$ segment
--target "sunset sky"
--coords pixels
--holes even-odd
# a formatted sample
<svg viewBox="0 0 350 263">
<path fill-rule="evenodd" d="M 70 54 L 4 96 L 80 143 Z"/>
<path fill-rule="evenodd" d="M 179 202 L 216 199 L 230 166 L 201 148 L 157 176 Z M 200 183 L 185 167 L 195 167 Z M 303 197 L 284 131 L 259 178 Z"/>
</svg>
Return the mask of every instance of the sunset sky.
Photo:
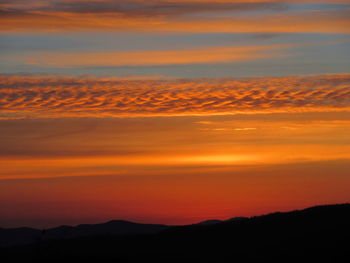
<svg viewBox="0 0 350 263">
<path fill-rule="evenodd" d="M 0 227 L 51 227 L 64 224 L 97 223 L 118 219 L 147 223 L 187 224 L 213 218 L 225 219 L 237 216 L 250 216 L 323 204 L 350 202 L 350 0 L 127 0 L 0 0 Z"/>
</svg>

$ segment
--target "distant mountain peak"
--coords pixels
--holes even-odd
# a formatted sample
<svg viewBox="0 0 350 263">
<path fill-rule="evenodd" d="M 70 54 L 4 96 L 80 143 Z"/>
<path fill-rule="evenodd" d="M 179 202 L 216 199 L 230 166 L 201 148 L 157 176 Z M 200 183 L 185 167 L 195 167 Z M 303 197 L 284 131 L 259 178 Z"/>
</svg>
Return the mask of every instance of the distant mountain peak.
<svg viewBox="0 0 350 263">
<path fill-rule="evenodd" d="M 248 218 L 244 217 L 237 217 L 226 220 L 219 220 L 215 219 L 207 220 L 192 225 L 184 226 L 171 226 L 159 224 L 144 224 L 132 222 L 124 220 L 112 220 L 105 223 L 97 224 L 83 224 L 76 226 L 70 226 L 64 225 L 53 228 L 41 230 L 27 227 L 11 228 L 0 228 L 0 247 L 23 245 L 35 243 L 48 240 L 62 240 L 86 237 L 109 236 L 118 236 L 150 234 L 155 234 L 167 229 L 174 233 L 180 229 L 197 229 L 196 226 L 204 226 L 199 229 L 201 231 L 206 229 L 206 225 L 210 230 L 212 225 L 215 228 L 237 227 L 237 229 L 241 227 L 240 221 L 245 220 L 252 226 L 256 221 L 263 222 L 267 222 L 274 220 L 281 222 L 290 219 L 294 222 L 295 218 L 299 218 L 300 223 L 303 219 L 305 224 L 312 224 L 325 219 L 326 216 L 330 221 L 334 217 L 342 218 L 348 216 L 350 204 L 338 204 L 336 205 L 325 205 L 312 207 L 301 210 L 297 210 L 288 212 L 277 212 L 265 215 Z"/>
</svg>

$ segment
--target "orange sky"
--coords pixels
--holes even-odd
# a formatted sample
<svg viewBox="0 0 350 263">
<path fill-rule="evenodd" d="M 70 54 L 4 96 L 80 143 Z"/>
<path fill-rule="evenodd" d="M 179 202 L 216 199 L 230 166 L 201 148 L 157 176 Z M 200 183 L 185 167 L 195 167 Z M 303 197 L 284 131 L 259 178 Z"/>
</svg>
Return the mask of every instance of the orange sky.
<svg viewBox="0 0 350 263">
<path fill-rule="evenodd" d="M 250 216 L 282 210 L 298 209 L 313 205 L 350 202 L 350 52 L 350 0 L 299 0 L 295 1 L 261 0 L 58 0 L 52 1 L 30 0 L 2 0 L 0 6 L 0 227 L 24 226 L 49 227 L 65 224 L 97 223 L 115 219 L 154 223 L 187 224 L 212 218 L 223 219 L 238 216 Z"/>
<path fill-rule="evenodd" d="M 0 211 L 2 215 L 2 226 L 24 225 L 51 226 L 64 223 L 71 224 L 100 222 L 116 218 L 145 222 L 180 224 L 191 223 L 210 218 L 225 218 L 244 215 L 248 216 L 279 210 L 295 209 L 317 204 L 348 202 L 350 182 L 348 175 L 349 163 L 350 119 L 347 112 L 333 113 L 295 113 L 199 117 L 158 117 L 115 119 L 61 119 L 3 120 L 4 125 L 0 130 L 1 134 Z"/>
<path fill-rule="evenodd" d="M 2 225 L 22 225 L 51 226 L 62 224 L 96 223 L 118 218 L 144 222 L 179 224 L 191 223 L 210 218 L 217 218 L 224 219 L 236 216 L 250 216 L 278 210 L 297 209 L 318 204 L 347 202 L 349 198 L 348 191 L 350 184 L 346 171 L 349 167 L 349 162 L 328 162 L 294 165 L 261 167 L 257 169 L 231 169 L 225 170 L 216 168 L 201 170 L 178 170 L 177 173 L 164 170 L 162 174 L 152 173 L 148 175 L 136 176 L 111 176 L 76 177 L 53 179 L 2 181 L 0 197 L 1 203 Z M 11 203 L 3 201 L 9 198 L 14 199 Z M 339 171 L 334 175 L 334 169 Z M 13 220 L 10 224 L 9 219 Z"/>
</svg>

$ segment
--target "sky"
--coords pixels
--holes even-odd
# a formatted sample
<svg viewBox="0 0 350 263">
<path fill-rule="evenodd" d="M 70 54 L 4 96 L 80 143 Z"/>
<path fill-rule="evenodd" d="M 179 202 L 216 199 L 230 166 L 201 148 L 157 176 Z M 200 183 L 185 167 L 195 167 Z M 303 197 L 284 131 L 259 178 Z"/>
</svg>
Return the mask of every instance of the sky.
<svg viewBox="0 0 350 263">
<path fill-rule="evenodd" d="M 272 212 L 299 209 L 314 205 L 350 202 L 350 0 L 245 0 L 0 0 L 0 227 L 26 226 L 44 228 L 66 224 L 97 223 L 118 219 L 147 223 L 188 224 L 210 219 L 225 219 L 238 216 L 253 216 Z"/>
</svg>

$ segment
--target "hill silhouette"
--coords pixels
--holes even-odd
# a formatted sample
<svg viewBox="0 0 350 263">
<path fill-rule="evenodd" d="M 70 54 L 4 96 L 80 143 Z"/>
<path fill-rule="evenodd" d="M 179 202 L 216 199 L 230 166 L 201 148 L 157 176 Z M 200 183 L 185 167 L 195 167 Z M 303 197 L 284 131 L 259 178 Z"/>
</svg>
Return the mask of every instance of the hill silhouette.
<svg viewBox="0 0 350 263">
<path fill-rule="evenodd" d="M 24 246 L 0 249 L 2 262 L 133 262 L 333 262 L 350 262 L 350 204 L 321 206 L 284 213 L 276 213 L 249 218 L 204 224 L 198 224 L 186 226 L 169 227 L 152 233 L 117 236 L 90 236 L 60 240 L 42 240 L 30 245 Z"/>
<path fill-rule="evenodd" d="M 26 228 L 0 229 L 0 247 L 11 247 L 21 245 L 25 245 L 52 240 L 64 240 L 84 237 L 107 236 L 118 236 L 127 235 L 146 234 L 155 233 L 170 227 L 170 226 L 158 224 L 143 224 L 120 220 L 115 220 L 100 224 L 83 224 L 76 226 L 61 226 L 49 229 L 42 230 L 31 228 Z"/>
</svg>

